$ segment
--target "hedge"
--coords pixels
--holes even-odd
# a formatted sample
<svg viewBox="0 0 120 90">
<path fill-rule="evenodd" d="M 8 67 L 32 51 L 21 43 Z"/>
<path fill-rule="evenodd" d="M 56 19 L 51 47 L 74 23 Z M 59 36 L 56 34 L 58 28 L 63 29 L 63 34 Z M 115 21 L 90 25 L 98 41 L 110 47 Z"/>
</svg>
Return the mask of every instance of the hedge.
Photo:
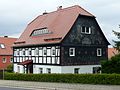
<svg viewBox="0 0 120 90">
<path fill-rule="evenodd" d="M 31 81 L 46 82 L 52 82 L 67 83 L 74 83 L 89 84 L 99 84 L 114 85 L 120 85 L 120 74 L 21 74 L 9 73 L 5 73 L 5 80 L 14 80 L 27 81 Z"/>
</svg>

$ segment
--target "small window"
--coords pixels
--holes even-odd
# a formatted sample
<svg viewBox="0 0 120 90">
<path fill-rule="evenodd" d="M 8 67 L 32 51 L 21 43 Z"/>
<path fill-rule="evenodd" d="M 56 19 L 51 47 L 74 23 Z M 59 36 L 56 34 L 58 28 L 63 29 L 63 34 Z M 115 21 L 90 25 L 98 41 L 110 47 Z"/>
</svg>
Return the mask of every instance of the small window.
<svg viewBox="0 0 120 90">
<path fill-rule="evenodd" d="M 29 55 L 32 55 L 32 51 L 30 49 L 29 51 Z"/>
<path fill-rule="evenodd" d="M 102 50 L 103 49 L 99 48 L 97 50 L 97 56 L 102 56 Z"/>
<path fill-rule="evenodd" d="M 82 31 L 81 29 L 82 33 L 85 33 L 85 26 L 82 26 Z"/>
<path fill-rule="evenodd" d="M 6 58 L 5 57 L 2 59 L 3 63 L 6 63 Z"/>
<path fill-rule="evenodd" d="M 51 73 L 51 69 L 49 68 L 47 68 L 47 73 L 51 74 L 49 73 Z"/>
<path fill-rule="evenodd" d="M 69 51 L 69 56 L 75 56 L 75 48 L 70 48 Z"/>
<path fill-rule="evenodd" d="M 38 48 L 36 48 L 35 53 L 35 55 L 39 55 L 39 51 Z"/>
<path fill-rule="evenodd" d="M 21 52 L 17 51 L 17 55 L 21 54 L 19 53 Z"/>
<path fill-rule="evenodd" d="M 0 44 L 0 48 L 4 49 L 5 47 L 5 45 L 4 44 Z"/>
<path fill-rule="evenodd" d="M 43 55 L 47 55 L 47 51 L 45 47 L 43 50 Z"/>
<path fill-rule="evenodd" d="M 74 74 L 79 74 L 79 68 L 75 68 L 74 70 Z"/>
<path fill-rule="evenodd" d="M 23 55 L 25 55 L 25 50 L 23 50 Z"/>
<path fill-rule="evenodd" d="M 55 48 L 53 46 L 52 51 L 52 55 L 55 55 Z"/>
<path fill-rule="evenodd" d="M 12 63 L 13 62 L 13 58 L 10 58 L 10 62 Z"/>
<path fill-rule="evenodd" d="M 83 26 L 81 28 L 81 33 L 87 34 L 91 34 L 91 27 L 87 27 Z"/>
<path fill-rule="evenodd" d="M 43 68 L 39 68 L 39 73 L 42 74 L 43 72 Z"/>
</svg>

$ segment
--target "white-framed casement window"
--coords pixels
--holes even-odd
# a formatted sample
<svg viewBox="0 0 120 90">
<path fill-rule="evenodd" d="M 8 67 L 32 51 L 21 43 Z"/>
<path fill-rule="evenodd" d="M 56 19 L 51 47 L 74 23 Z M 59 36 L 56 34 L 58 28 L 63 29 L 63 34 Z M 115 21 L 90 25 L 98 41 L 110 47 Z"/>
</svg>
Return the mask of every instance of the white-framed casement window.
<svg viewBox="0 0 120 90">
<path fill-rule="evenodd" d="M 69 56 L 75 56 L 75 48 L 69 48 Z"/>
<path fill-rule="evenodd" d="M 5 45 L 4 44 L 0 44 L 0 48 L 4 49 L 5 47 Z"/>
<path fill-rule="evenodd" d="M 39 49 L 37 47 L 35 50 L 35 55 L 39 55 Z"/>
<path fill-rule="evenodd" d="M 74 74 L 79 74 L 79 68 L 74 68 Z"/>
<path fill-rule="evenodd" d="M 87 34 L 91 34 L 91 27 L 82 26 L 81 29 L 81 33 Z"/>
<path fill-rule="evenodd" d="M 47 50 L 44 46 L 43 51 L 43 56 L 46 56 L 47 54 Z"/>
<path fill-rule="evenodd" d="M 12 63 L 13 62 L 13 58 L 10 58 L 10 62 Z"/>
<path fill-rule="evenodd" d="M 55 54 L 56 50 L 55 52 L 55 47 L 53 47 L 52 50 L 52 55 L 56 55 Z"/>
<path fill-rule="evenodd" d="M 5 57 L 2 58 L 3 63 L 7 63 L 5 62 L 7 61 Z"/>
<path fill-rule="evenodd" d="M 50 74 L 51 73 L 51 69 L 49 68 L 47 68 L 47 73 Z"/>
<path fill-rule="evenodd" d="M 97 48 L 97 56 L 102 56 L 102 49 L 101 48 Z"/>
<path fill-rule="evenodd" d="M 43 68 L 39 68 L 39 73 L 42 74 L 43 72 Z"/>
</svg>

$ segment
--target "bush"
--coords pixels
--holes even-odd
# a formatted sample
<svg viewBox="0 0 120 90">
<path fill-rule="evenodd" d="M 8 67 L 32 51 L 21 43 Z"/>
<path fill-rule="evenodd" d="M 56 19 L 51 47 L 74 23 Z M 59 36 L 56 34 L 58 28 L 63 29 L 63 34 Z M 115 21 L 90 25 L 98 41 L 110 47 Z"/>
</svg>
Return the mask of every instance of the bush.
<svg viewBox="0 0 120 90">
<path fill-rule="evenodd" d="M 101 84 L 116 85 L 120 85 L 120 75 L 118 74 L 21 74 L 9 73 L 5 73 L 5 79 L 8 80 L 16 80 L 27 81 L 31 81 L 46 82 L 52 82 L 67 83 L 74 83 L 89 84 Z"/>
<path fill-rule="evenodd" d="M 114 56 L 109 60 L 105 61 L 105 60 L 101 63 L 102 67 L 102 73 L 109 73 L 107 74 L 115 73 L 120 74 L 120 54 Z"/>
</svg>

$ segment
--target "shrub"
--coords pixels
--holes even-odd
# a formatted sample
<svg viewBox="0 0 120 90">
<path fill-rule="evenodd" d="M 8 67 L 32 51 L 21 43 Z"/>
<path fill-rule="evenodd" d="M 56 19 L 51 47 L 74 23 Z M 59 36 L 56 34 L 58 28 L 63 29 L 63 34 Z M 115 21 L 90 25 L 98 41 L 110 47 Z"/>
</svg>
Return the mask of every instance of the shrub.
<svg viewBox="0 0 120 90">
<path fill-rule="evenodd" d="M 31 81 L 46 82 L 52 82 L 67 83 L 74 83 L 89 84 L 103 84 L 116 85 L 120 85 L 120 75 L 118 74 L 21 74 L 9 73 L 5 73 L 5 79 L 8 80 L 16 80 L 27 81 Z"/>
</svg>

